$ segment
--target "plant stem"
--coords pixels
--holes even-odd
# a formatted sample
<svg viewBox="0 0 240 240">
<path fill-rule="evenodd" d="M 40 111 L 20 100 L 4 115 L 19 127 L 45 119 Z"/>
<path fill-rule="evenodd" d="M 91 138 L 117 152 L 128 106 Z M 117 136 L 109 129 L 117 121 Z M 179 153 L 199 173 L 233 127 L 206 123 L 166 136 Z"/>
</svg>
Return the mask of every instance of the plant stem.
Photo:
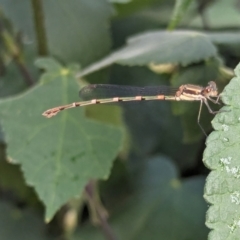
<svg viewBox="0 0 240 240">
<path fill-rule="evenodd" d="M 25 81 L 28 86 L 32 86 L 34 83 L 34 81 L 30 73 L 25 65 L 22 54 L 23 55 L 18 42 L 15 37 L 11 34 L 5 26 L 5 25 L 0 15 L 0 36 L 3 42 L 10 57 L 12 57 L 14 61 L 18 67 L 25 80 Z"/>
<path fill-rule="evenodd" d="M 38 53 L 40 56 L 44 56 L 48 55 L 47 39 L 46 34 L 44 22 L 44 14 L 43 10 L 42 1 L 40 0 L 31 0 L 33 12 L 34 20 L 35 24 L 35 28 L 36 36 L 38 47 Z"/>
<path fill-rule="evenodd" d="M 98 219 L 100 225 L 107 240 L 117 240 L 116 236 L 114 234 L 112 229 L 109 224 L 107 220 L 107 216 L 106 211 L 102 206 L 99 201 L 99 200 L 96 196 L 96 190 L 97 190 L 95 181 L 90 181 L 85 188 L 85 190 L 87 197 L 90 206 L 93 207 Z"/>
<path fill-rule="evenodd" d="M 30 73 L 24 63 L 18 58 L 14 58 L 15 63 L 19 69 L 19 70 L 24 78 L 26 83 L 27 83 L 28 86 L 32 86 L 34 84 L 34 80 L 32 78 Z"/>
</svg>

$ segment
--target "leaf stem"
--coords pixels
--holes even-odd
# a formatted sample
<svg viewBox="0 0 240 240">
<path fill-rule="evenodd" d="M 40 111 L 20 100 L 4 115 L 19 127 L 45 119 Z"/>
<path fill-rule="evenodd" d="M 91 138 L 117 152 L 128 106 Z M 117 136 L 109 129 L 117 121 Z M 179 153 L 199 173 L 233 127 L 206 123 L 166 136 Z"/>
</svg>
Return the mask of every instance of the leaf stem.
<svg viewBox="0 0 240 240">
<path fill-rule="evenodd" d="M 38 53 L 40 56 L 44 56 L 48 55 L 47 39 L 44 22 L 44 14 L 43 10 L 42 1 L 40 0 L 31 0 L 33 12 L 33 14 L 35 25 L 35 29 L 38 47 Z"/>
<path fill-rule="evenodd" d="M 0 36 L 3 42 L 7 52 L 12 59 L 13 57 L 13 59 L 15 63 L 18 67 L 25 80 L 25 81 L 28 86 L 32 86 L 34 84 L 34 80 L 31 76 L 31 75 L 26 66 L 24 62 L 23 55 L 23 53 L 20 47 L 20 45 L 16 37 L 10 32 L 8 30 L 5 26 L 4 20 L 3 19 L 1 15 L 0 17 Z"/>
<path fill-rule="evenodd" d="M 108 215 L 106 210 L 105 209 L 101 204 L 100 199 L 99 199 L 97 190 L 96 181 L 91 180 L 86 186 L 85 188 L 85 192 L 87 196 L 92 213 L 98 218 L 93 222 L 98 222 L 98 223 L 102 229 L 105 236 L 107 240 L 117 240 L 116 236 L 114 234 L 112 229 L 109 224 L 107 220 Z"/>
<path fill-rule="evenodd" d="M 172 14 L 171 19 L 168 25 L 167 29 L 171 31 L 172 29 L 173 31 L 180 22 L 186 13 L 186 12 L 192 1 L 193 0 L 176 0 L 175 3 L 174 9 Z"/>
<path fill-rule="evenodd" d="M 20 72 L 24 78 L 27 85 L 30 86 L 34 85 L 34 81 L 31 75 L 26 66 L 21 59 L 15 58 L 14 59 L 15 63 L 17 66 Z"/>
</svg>

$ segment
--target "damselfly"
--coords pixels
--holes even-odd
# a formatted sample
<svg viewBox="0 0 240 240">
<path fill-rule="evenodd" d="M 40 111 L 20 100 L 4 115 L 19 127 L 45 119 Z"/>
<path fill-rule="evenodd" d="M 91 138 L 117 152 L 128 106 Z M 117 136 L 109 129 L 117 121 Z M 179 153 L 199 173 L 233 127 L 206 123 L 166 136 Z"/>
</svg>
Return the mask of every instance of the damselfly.
<svg viewBox="0 0 240 240">
<path fill-rule="evenodd" d="M 207 107 L 211 114 L 215 114 L 220 111 L 213 111 L 210 107 L 208 101 L 209 100 L 217 105 L 219 100 L 218 90 L 215 81 L 210 81 L 206 87 L 196 85 L 188 84 L 182 85 L 178 88 L 174 88 L 167 86 L 153 86 L 143 87 L 127 86 L 104 84 L 95 84 L 89 85 L 81 89 L 79 93 L 80 97 L 88 100 L 84 101 L 76 102 L 70 104 L 57 107 L 45 111 L 42 115 L 48 118 L 54 116 L 59 112 L 66 109 L 89 105 L 96 104 L 119 102 L 139 101 L 160 100 L 185 101 L 200 101 L 200 106 L 197 120 L 198 124 L 205 135 L 206 134 L 200 123 L 200 119 L 202 107 L 203 102 Z M 98 98 L 94 97 L 98 96 Z"/>
</svg>

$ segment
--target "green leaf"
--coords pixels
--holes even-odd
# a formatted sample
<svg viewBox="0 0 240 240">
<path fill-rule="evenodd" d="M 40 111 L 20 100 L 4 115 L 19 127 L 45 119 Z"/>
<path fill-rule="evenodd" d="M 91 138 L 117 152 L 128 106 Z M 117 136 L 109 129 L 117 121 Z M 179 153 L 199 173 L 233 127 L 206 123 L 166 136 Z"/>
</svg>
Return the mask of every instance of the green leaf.
<svg viewBox="0 0 240 240">
<path fill-rule="evenodd" d="M 234 31 L 236 32 L 228 31 L 226 32 L 206 32 L 207 35 L 214 44 L 225 45 L 239 45 L 240 43 L 240 32 Z"/>
<path fill-rule="evenodd" d="M 41 217 L 36 217 L 32 212 L 28 210 L 22 211 L 7 204 L 1 202 L 0 205 L 0 239 L 5 240 L 13 240 L 17 239 L 32 240 L 46 240 L 51 238 L 45 236 L 45 225 L 41 219 L 39 218 Z"/>
<path fill-rule="evenodd" d="M 19 69 L 17 67 L 14 63 L 15 62 L 10 62 L 12 63 L 9 63 L 5 70 L 6 70 L 3 76 L 1 76 L 0 81 L 1 86 L 0 89 L 0 98 L 5 97 L 7 96 L 16 94 L 26 89 L 27 87 L 27 85 L 22 77 L 19 73 Z"/>
<path fill-rule="evenodd" d="M 111 44 L 109 29 L 109 19 L 114 12 L 110 4 L 105 0 L 98 1 L 92 0 L 72 1 L 59 0 L 57 1 L 44 1 L 45 16 L 45 20 L 47 28 L 48 43 L 52 55 L 67 62 L 71 61 L 80 62 L 84 65 L 88 64 L 94 60 L 99 58 L 108 52 Z"/>
<path fill-rule="evenodd" d="M 125 4 L 130 2 L 134 0 L 108 0 L 109 2 L 121 4 Z"/>
<path fill-rule="evenodd" d="M 238 31 L 232 32 L 234 31 L 227 31 L 225 32 L 210 32 L 206 33 L 213 43 L 218 46 L 218 52 L 223 56 L 228 57 L 226 56 L 230 56 L 233 58 L 234 58 L 238 59 L 240 55 L 240 51 L 239 47 L 240 41 L 240 32 Z M 229 63 L 228 64 L 230 67 Z M 233 76 L 232 74 L 231 77 Z"/>
<path fill-rule="evenodd" d="M 13 60 L 9 62 L 9 58 L 7 63 L 6 66 L 1 66 L 1 70 L 0 85 L 0 96 L 1 98 L 19 93 L 26 89 L 29 85 L 25 78 L 24 77 L 16 61 L 14 60 Z M 21 61 L 22 67 L 23 65 L 33 80 L 34 83 L 38 77 L 39 73 L 33 63 L 35 56 L 35 51 L 32 47 L 26 45 L 21 53 L 21 57 L 22 57 Z"/>
<path fill-rule="evenodd" d="M 133 183 L 134 191 L 121 202 L 117 206 L 115 214 L 110 217 L 110 224 L 118 239 L 144 240 L 148 239 L 155 240 L 163 239 L 172 240 L 180 240 L 193 239 L 198 240 L 206 239 L 207 235 L 207 229 L 204 225 L 206 205 L 202 198 L 204 179 L 201 177 L 192 178 L 181 182 L 178 178 L 177 173 L 175 168 L 169 159 L 162 157 L 157 157 L 148 160 L 146 165 L 142 166 L 142 172 L 133 176 Z M 104 239 L 99 231 L 88 226 L 78 231 L 74 239 Z"/>
<path fill-rule="evenodd" d="M 100 61 L 96 62 L 83 70 L 78 76 L 80 77 L 88 74 L 108 66 L 114 63 L 119 63 L 119 64 L 132 66 L 139 65 L 148 65 L 151 63 L 158 64 L 165 63 L 169 63 L 185 65 L 195 62 L 198 62 L 216 55 L 216 50 L 215 46 L 211 43 L 207 36 L 201 33 L 196 32 L 192 31 L 176 31 L 172 32 L 162 31 L 154 31 L 142 34 L 140 34 L 127 40 L 127 45 L 119 50 L 114 52 Z"/>
<path fill-rule="evenodd" d="M 84 65 L 88 64 L 94 60 L 99 58 L 108 52 L 111 44 L 111 41 L 109 31 L 109 19 L 114 12 L 114 11 L 110 3 L 105 0 L 82 0 L 80 1 L 70 0 L 66 2 L 65 0 L 51 1 L 41 1 L 43 8 L 43 20 L 47 36 L 47 43 L 50 54 L 65 62 L 73 61 L 74 62 L 80 62 Z M 9 18 L 12 20 L 17 29 L 24 33 L 30 41 L 36 43 L 35 28 L 33 20 L 31 5 L 30 1 L 1 0 L 0 0 L 1 7 Z"/>
<path fill-rule="evenodd" d="M 222 94 L 222 102 L 228 106 L 223 107 L 221 113 L 217 114 L 212 123 L 215 130 L 208 138 L 206 143 L 207 147 L 204 153 L 203 161 L 208 168 L 212 170 L 207 179 L 204 196 L 207 201 L 212 204 L 208 210 L 206 224 L 212 230 L 209 236 L 209 239 L 227 240 L 228 239 L 238 239 L 240 231 L 239 225 L 240 207 L 240 193 L 239 189 L 240 181 L 240 169 L 239 164 L 240 154 L 239 150 L 240 146 L 240 128 L 239 124 L 240 120 L 240 69 L 240 65 L 238 65 L 235 70 L 236 75 L 225 88 Z"/>
<path fill-rule="evenodd" d="M 139 12 L 141 12 L 138 10 L 143 10 L 143 12 L 145 8 L 147 8 L 152 5 L 157 1 L 155 0 L 131 0 L 133 1 L 128 1 L 128 4 L 120 4 L 116 5 L 116 7 L 118 15 L 118 19 L 120 19 L 125 16 L 128 16 L 134 13 Z"/>
<path fill-rule="evenodd" d="M 32 206 L 36 206 L 39 202 L 32 188 L 26 186 L 22 173 L 19 166 L 10 164 L 4 159 L 3 159 L 1 155 L 0 162 L 0 188 L 6 192 L 10 191 L 14 193 L 14 197 L 16 197 L 21 201 L 25 201 L 23 202 L 27 203 Z M 0 150 L 2 151 L 1 147 Z"/>
<path fill-rule="evenodd" d="M 227 0 L 229 1 L 223 0 L 219 0 L 217 1 L 213 1 L 213 3 L 207 7 L 204 13 L 204 17 L 206 18 L 208 26 L 209 29 L 218 28 L 218 29 L 235 28 L 239 28 L 240 24 L 240 19 L 239 10 L 237 6 L 237 2 L 234 0 Z M 190 27 L 202 27 L 202 19 L 200 15 L 193 15 L 196 16 L 194 20 L 193 18 L 191 21 Z M 189 21 L 187 24 L 189 25 Z"/>
<path fill-rule="evenodd" d="M 45 57 L 47 58 L 41 57 L 43 58 L 38 58 L 35 62 L 35 64 L 39 67 L 37 68 L 43 69 L 48 72 L 46 73 L 48 74 L 52 71 L 53 73 L 58 72 L 62 68 L 61 64 L 53 59 L 49 58 Z"/>
<path fill-rule="evenodd" d="M 168 30 L 173 30 L 181 20 L 184 14 L 185 13 L 192 2 L 192 0 L 175 0 L 175 4 L 172 16 L 170 22 L 168 26 Z"/>
<path fill-rule="evenodd" d="M 49 221 L 60 207 L 71 198 L 80 195 L 89 179 L 96 178 L 106 179 L 109 175 L 113 160 L 117 156 L 122 144 L 122 132 L 120 128 L 113 126 L 99 123 L 95 121 L 87 119 L 84 114 L 84 108 L 74 109 L 60 113 L 59 115 L 51 119 L 47 119 L 41 116 L 42 112 L 48 108 L 76 101 L 78 96 L 78 85 L 74 77 L 75 72 L 63 67 L 55 62 L 53 69 L 48 69 L 41 79 L 41 84 L 37 85 L 24 94 L 14 98 L 9 98 L 0 102 L 1 105 L 0 112 L 2 123 L 8 145 L 8 154 L 14 162 L 20 164 L 25 177 L 28 184 L 35 188 L 40 198 L 44 203 L 46 207 L 46 220 Z M 41 67 L 48 64 L 49 60 L 44 65 L 42 61 Z"/>
</svg>

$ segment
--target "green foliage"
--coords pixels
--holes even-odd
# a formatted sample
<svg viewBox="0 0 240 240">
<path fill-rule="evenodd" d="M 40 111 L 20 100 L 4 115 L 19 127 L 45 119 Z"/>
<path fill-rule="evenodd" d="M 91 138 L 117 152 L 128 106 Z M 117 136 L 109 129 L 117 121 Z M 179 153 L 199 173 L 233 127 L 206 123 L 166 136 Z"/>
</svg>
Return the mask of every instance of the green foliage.
<svg viewBox="0 0 240 240">
<path fill-rule="evenodd" d="M 106 178 L 109 174 L 113 160 L 116 156 L 121 146 L 121 131 L 116 127 L 108 126 L 86 119 L 84 115 L 84 109 L 79 109 L 79 111 L 68 111 L 49 121 L 41 116 L 42 111 L 49 107 L 49 102 L 56 105 L 60 103 L 65 103 L 74 101 L 75 90 L 78 86 L 70 69 L 64 68 L 52 60 L 48 60 L 45 62 L 41 61 L 38 66 L 42 68 L 48 64 L 46 71 L 40 83 L 24 94 L 14 98 L 9 98 L 0 102 L 1 105 L 0 112 L 3 128 L 6 133 L 6 142 L 10 143 L 8 149 L 8 154 L 13 161 L 21 164 L 25 178 L 29 185 L 34 186 L 40 198 L 44 203 L 46 207 L 46 220 L 49 221 L 60 207 L 69 199 L 75 196 L 79 196 L 90 178 Z M 74 134 L 77 130 L 78 134 Z M 24 136 L 24 138 L 17 137 Z"/>
<path fill-rule="evenodd" d="M 132 66 L 137 65 L 147 65 L 152 63 L 155 64 L 168 63 L 186 65 L 204 60 L 208 58 L 216 56 L 216 50 L 213 44 L 209 40 L 206 35 L 202 34 L 198 32 L 190 31 L 177 31 L 173 32 L 159 31 L 150 32 L 130 38 L 127 42 L 127 46 L 122 48 L 118 51 L 114 52 L 107 57 L 93 64 L 82 71 L 78 76 L 83 76 L 115 63 Z M 195 53 L 201 48 L 201 52 Z"/>
<path fill-rule="evenodd" d="M 78 62 L 80 61 L 82 65 L 88 64 L 95 59 L 99 58 L 108 52 L 111 42 L 107 24 L 108 26 L 108 20 L 113 13 L 113 9 L 107 1 L 103 0 L 98 1 L 92 0 L 72 1 L 70 5 L 64 0 L 59 0 L 57 1 L 43 1 L 43 7 L 44 11 L 43 15 L 44 19 L 44 27 L 47 35 L 49 54 L 56 57 L 62 61 L 67 62 L 71 61 Z M 36 42 L 36 38 L 34 24 L 32 20 L 31 2 L 29 1 L 18 2 L 1 0 L 0 2 L 1 6 L 6 13 L 12 20 L 14 24 L 26 34 L 30 41 Z M 98 41 L 91 41 L 91 45 L 86 39 L 98 39 Z M 84 54 L 85 50 L 88 54 Z M 14 10 L 12 7 L 14 3 Z"/>
<path fill-rule="evenodd" d="M 32 212 L 28 210 L 23 211 L 19 209 L 13 207 L 8 204 L 1 202 L 0 207 L 0 211 L 1 213 L 0 218 L 1 230 L 0 235 L 1 239 L 5 239 L 10 240 L 16 239 L 16 237 L 20 239 L 29 240 L 33 239 L 38 240 L 48 240 L 52 238 L 46 236 L 44 233 L 43 228 L 44 230 L 44 225 L 43 221 Z"/>
<path fill-rule="evenodd" d="M 237 2 L 234 0 L 229 0 L 227 1 L 223 0 L 219 0 L 217 1 L 213 1 L 213 3 L 206 8 L 205 13 L 206 20 L 208 24 L 213 29 L 239 28 L 240 15 L 239 14 Z M 202 27 L 202 20 L 200 15 L 195 15 L 190 24 L 191 27 Z"/>
<path fill-rule="evenodd" d="M 168 26 L 168 30 L 173 30 L 181 20 L 181 19 L 186 12 L 189 6 L 192 2 L 192 0 L 176 0 L 174 10 L 172 15 L 171 20 Z"/>
<path fill-rule="evenodd" d="M 122 4 L 131 2 L 133 0 L 109 0 L 109 2 L 118 3 L 122 3 Z"/>
<path fill-rule="evenodd" d="M 240 65 L 238 65 L 235 70 L 236 77 L 233 78 L 228 86 L 224 90 L 222 94 L 222 99 L 226 107 L 222 108 L 220 113 L 213 119 L 213 125 L 215 130 L 209 137 L 207 141 L 207 147 L 204 153 L 204 162 L 212 171 L 207 178 L 204 197 L 207 201 L 213 205 L 208 210 L 206 223 L 209 228 L 213 229 L 209 236 L 209 239 L 237 239 L 239 235 L 239 214 L 240 210 L 239 205 L 239 176 L 240 178 L 239 169 L 239 151 L 240 143 L 239 139 L 240 133 L 239 124 L 240 104 L 240 98 L 239 94 L 240 88 Z"/>
<path fill-rule="evenodd" d="M 204 212 L 207 206 L 201 198 L 204 181 L 203 177 L 198 177 L 183 181 L 179 180 L 176 169 L 169 159 L 162 156 L 156 156 L 142 166 L 138 166 L 139 171 L 137 175 L 133 173 L 134 178 L 131 183 L 134 187 L 134 191 L 129 195 L 125 201 L 119 202 L 111 221 L 113 228 L 119 235 L 121 239 L 128 239 L 139 240 L 149 239 L 158 240 L 160 235 L 162 239 L 176 239 L 206 239 L 208 230 L 204 225 L 203 221 L 205 217 Z M 94 230 L 91 226 L 86 226 L 81 232 L 77 232 L 74 240 L 83 237 L 87 239 L 104 239 L 98 231 Z M 184 223 L 181 218 L 185 219 Z M 172 230 L 174 226 L 175 231 Z M 191 214 L 193 212 L 196 214 Z"/>
<path fill-rule="evenodd" d="M 206 204 L 203 198 L 204 183 L 207 170 L 202 163 L 202 155 L 204 148 L 204 136 L 197 123 L 199 102 L 142 101 L 116 105 L 95 105 L 64 110 L 49 120 L 41 114 L 48 109 L 80 101 L 78 94 L 80 88 L 88 84 L 104 83 L 143 86 L 154 86 L 165 85 L 177 88 L 186 83 L 206 86 L 209 81 L 216 81 L 220 93 L 230 79 L 240 56 L 240 34 L 234 28 L 239 26 L 238 6 L 234 0 L 228 1 L 119 0 L 47 1 L 24 1 L 0 0 L 0 42 L 0 142 L 0 239 L 124 239 L 167 239 L 171 240 L 192 239 L 207 239 L 208 230 L 205 226 Z M 235 70 L 236 76 L 224 91 L 221 98 L 226 107 L 212 121 L 215 131 L 209 135 L 203 163 L 212 170 L 207 179 L 204 196 L 211 205 L 207 212 L 206 226 L 212 229 L 208 239 L 237 239 L 239 235 L 238 149 L 239 89 L 240 67 Z M 201 124 L 207 133 L 211 133 L 211 115 L 204 106 L 201 116 Z M 217 111 L 221 106 L 210 103 L 212 109 Z"/>
</svg>

